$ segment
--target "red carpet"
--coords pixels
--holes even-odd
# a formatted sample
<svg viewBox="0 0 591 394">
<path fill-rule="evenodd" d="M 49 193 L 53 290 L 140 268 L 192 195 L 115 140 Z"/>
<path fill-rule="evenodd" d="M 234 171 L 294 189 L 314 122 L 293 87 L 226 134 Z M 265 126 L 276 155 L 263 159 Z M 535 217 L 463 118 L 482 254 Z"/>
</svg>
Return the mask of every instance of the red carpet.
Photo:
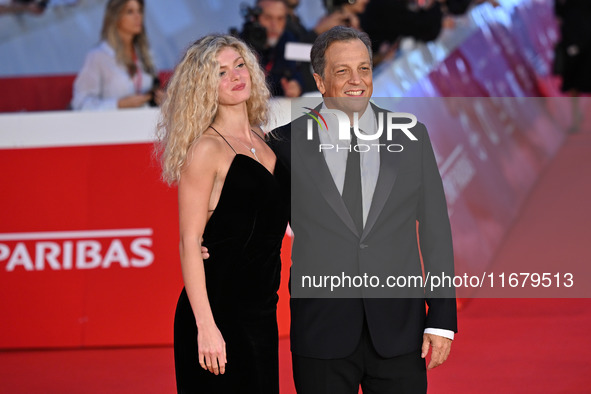
<svg viewBox="0 0 591 394">
<path fill-rule="evenodd" d="M 591 362 L 588 355 L 591 345 L 589 330 L 591 326 L 591 299 L 473 299 L 459 314 L 459 332 L 452 348 L 452 353 L 446 364 L 429 373 L 430 393 L 591 393 Z M 568 136 L 567 140 L 532 192 L 519 217 L 496 256 L 492 268 L 496 273 L 523 259 L 538 262 L 540 267 L 552 267 L 555 272 L 560 271 L 564 261 L 577 261 L 583 264 L 591 263 L 591 248 L 589 226 L 591 222 L 591 184 L 588 176 L 582 175 L 591 173 L 591 124 L 588 119 L 582 132 Z"/>
<path fill-rule="evenodd" d="M 591 299 L 476 299 L 469 302 L 459 313 L 459 332 L 452 348 L 452 353 L 447 363 L 429 373 L 429 393 L 576 393 L 591 392 L 589 352 L 591 348 Z M 583 264 L 591 263 L 591 247 L 589 227 L 591 220 L 591 184 L 588 179 L 591 169 L 591 124 L 587 121 L 585 131 L 569 137 L 532 192 L 521 214 L 496 257 L 493 269 L 500 272 L 504 267 L 522 259 L 538 260 L 541 266 L 552 266 L 559 270 L 562 261 L 576 259 Z M 0 353 L 0 393 L 170 393 L 174 391 L 174 373 L 172 347 L 154 348 L 5 352 Z M 294 393 L 288 339 L 283 339 L 280 346 L 282 394 Z"/>
</svg>

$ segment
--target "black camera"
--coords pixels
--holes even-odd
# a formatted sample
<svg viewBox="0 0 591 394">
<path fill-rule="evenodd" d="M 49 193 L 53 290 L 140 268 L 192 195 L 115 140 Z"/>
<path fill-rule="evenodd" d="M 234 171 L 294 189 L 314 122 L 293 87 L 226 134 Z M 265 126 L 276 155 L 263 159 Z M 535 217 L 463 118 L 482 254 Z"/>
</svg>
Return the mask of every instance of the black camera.
<svg viewBox="0 0 591 394">
<path fill-rule="evenodd" d="M 326 9 L 327 9 L 328 13 L 331 13 L 339 9 L 344 5 L 348 4 L 352 5 L 355 4 L 356 0 L 324 0 L 324 4 Z"/>
<path fill-rule="evenodd" d="M 259 53 L 262 53 L 266 46 L 267 38 L 266 28 L 259 23 L 258 19 L 262 12 L 261 8 L 257 6 L 253 7 L 249 7 L 246 3 L 241 3 L 241 14 L 245 20 L 241 32 L 238 32 L 235 27 L 230 29 L 230 34 L 240 38 L 243 40 Z"/>
</svg>

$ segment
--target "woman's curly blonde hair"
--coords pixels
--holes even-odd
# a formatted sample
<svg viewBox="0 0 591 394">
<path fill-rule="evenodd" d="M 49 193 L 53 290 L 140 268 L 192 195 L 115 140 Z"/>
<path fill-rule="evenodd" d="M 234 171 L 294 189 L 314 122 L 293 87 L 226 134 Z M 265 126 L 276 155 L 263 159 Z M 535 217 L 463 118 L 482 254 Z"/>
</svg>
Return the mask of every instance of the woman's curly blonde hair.
<svg viewBox="0 0 591 394">
<path fill-rule="evenodd" d="M 160 159 L 162 167 L 162 179 L 170 185 L 178 182 L 190 149 L 214 120 L 218 110 L 219 64 L 216 57 L 222 48 L 231 47 L 241 55 L 249 72 L 251 80 L 251 96 L 246 102 L 250 125 L 261 126 L 268 121 L 268 103 L 270 96 L 264 73 L 259 64 L 255 55 L 244 42 L 233 36 L 213 34 L 203 37 L 189 47 L 180 62 L 176 67 L 167 87 L 167 97 L 161 108 L 161 115 L 157 130 L 156 152 Z"/>
</svg>

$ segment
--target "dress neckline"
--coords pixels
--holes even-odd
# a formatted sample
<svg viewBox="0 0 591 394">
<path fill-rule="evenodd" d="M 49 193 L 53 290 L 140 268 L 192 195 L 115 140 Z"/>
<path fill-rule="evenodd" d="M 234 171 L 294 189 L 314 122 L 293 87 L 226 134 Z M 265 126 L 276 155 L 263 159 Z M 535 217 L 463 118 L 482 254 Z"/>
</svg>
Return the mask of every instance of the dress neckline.
<svg viewBox="0 0 591 394">
<path fill-rule="evenodd" d="M 236 157 L 240 156 L 244 157 L 248 159 L 252 162 L 261 167 L 271 176 L 274 177 L 276 173 L 278 159 L 276 156 L 275 161 L 275 162 L 273 166 L 273 171 L 270 171 L 268 168 L 258 161 L 251 157 L 242 153 L 236 153 L 236 154 L 232 161 L 228 170 L 229 173 L 230 169 L 231 168 Z M 226 176 L 227 178 L 227 173 Z"/>
</svg>

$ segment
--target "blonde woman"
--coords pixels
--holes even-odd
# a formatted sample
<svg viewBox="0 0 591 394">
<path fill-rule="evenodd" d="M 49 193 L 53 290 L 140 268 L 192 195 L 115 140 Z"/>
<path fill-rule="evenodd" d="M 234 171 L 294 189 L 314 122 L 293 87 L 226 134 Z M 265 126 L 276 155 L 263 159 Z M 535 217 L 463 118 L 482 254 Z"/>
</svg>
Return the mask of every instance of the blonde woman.
<svg viewBox="0 0 591 394">
<path fill-rule="evenodd" d="M 210 35 L 199 40 L 189 47 L 170 80 L 159 126 L 163 176 L 166 181 L 178 184 L 180 239 L 180 256 L 184 285 L 176 309 L 174 328 L 175 367 L 178 393 L 278 393 L 278 337 L 276 317 L 277 292 L 280 278 L 280 249 L 289 214 L 289 175 L 266 144 L 260 125 L 266 122 L 269 93 L 264 75 L 254 55 L 242 41 L 230 36 Z M 211 257 L 204 261 L 201 254 L 201 245 L 208 247 Z"/>
<path fill-rule="evenodd" d="M 158 86 L 157 74 L 149 50 L 149 45 L 144 26 L 144 0 L 111 0 L 107 3 L 101 35 L 102 42 L 88 53 L 85 62 L 74 83 L 72 105 L 73 110 L 107 110 L 119 108 L 132 108 L 146 106 L 153 98 L 155 104 L 159 104 L 163 97 L 163 92 Z"/>
</svg>

